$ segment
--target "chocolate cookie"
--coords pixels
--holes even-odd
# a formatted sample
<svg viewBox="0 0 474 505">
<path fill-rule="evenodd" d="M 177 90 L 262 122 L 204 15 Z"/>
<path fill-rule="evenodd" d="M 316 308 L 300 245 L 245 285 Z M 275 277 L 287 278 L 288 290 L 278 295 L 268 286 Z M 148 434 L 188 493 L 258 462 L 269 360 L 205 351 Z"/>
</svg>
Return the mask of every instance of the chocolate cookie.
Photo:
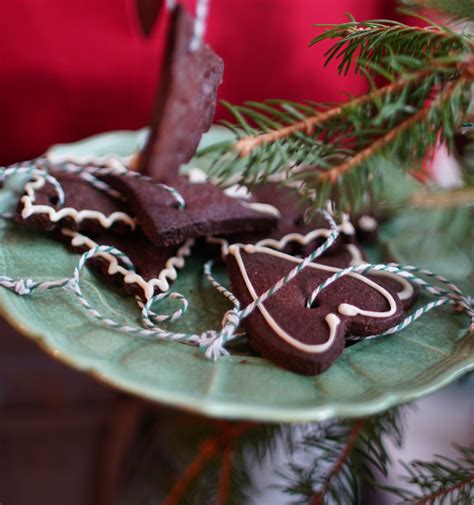
<svg viewBox="0 0 474 505">
<path fill-rule="evenodd" d="M 251 345 L 261 355 L 283 367 L 302 374 L 318 374 L 328 368 L 343 351 L 345 335 L 367 336 L 380 333 L 396 325 L 403 317 L 403 310 L 396 293 L 384 287 L 365 276 L 353 274 L 341 278 L 320 293 L 315 307 L 307 308 L 306 303 L 313 290 L 339 269 L 316 263 L 312 263 L 295 278 L 253 311 L 243 322 Z M 270 248 L 249 245 L 243 246 L 233 245 L 229 247 L 228 266 L 233 292 L 245 307 L 287 274 L 301 259 Z"/>
<path fill-rule="evenodd" d="M 24 186 L 25 194 L 21 197 L 18 209 L 18 218 L 21 223 L 32 224 L 48 231 L 58 228 L 66 227 L 82 231 L 99 231 L 103 229 L 112 229 L 116 231 L 129 231 L 135 228 L 135 220 L 129 213 L 124 203 L 91 186 L 85 179 L 78 175 L 61 172 L 51 171 L 50 173 L 61 185 L 65 197 L 63 205 L 59 205 L 57 189 L 41 175 L 33 175 L 31 180 Z"/>
<path fill-rule="evenodd" d="M 260 186 L 256 186 L 250 194 L 259 203 L 270 205 L 276 208 L 281 215 L 277 225 L 271 232 L 264 235 L 254 232 L 231 237 L 226 240 L 231 242 L 250 243 L 277 248 L 289 254 L 307 256 L 316 248 L 320 246 L 330 234 L 330 225 L 322 213 L 318 213 L 310 220 L 305 220 L 305 211 L 307 207 L 301 204 L 294 189 L 270 181 Z M 347 215 L 343 215 L 338 228 L 341 234 L 331 248 L 332 252 L 343 248 L 344 244 L 354 242 L 355 231 Z M 292 237 L 304 237 L 304 240 L 292 240 Z M 225 194 L 229 194 L 227 189 Z"/>
<path fill-rule="evenodd" d="M 195 153 L 202 133 L 209 129 L 215 112 L 216 94 L 217 88 L 222 80 L 223 61 L 204 42 L 194 52 L 189 48 L 193 37 L 193 21 L 180 5 L 174 9 L 170 23 L 168 39 L 157 99 L 151 125 L 150 136 L 140 159 L 140 171 L 159 180 L 169 180 L 178 175 L 179 166 L 188 161 Z"/>
<path fill-rule="evenodd" d="M 407 279 L 399 275 L 393 273 L 381 271 L 371 271 L 367 276 L 390 291 L 396 293 L 401 303 L 404 310 L 408 310 L 413 304 L 416 299 L 418 292 L 414 285 L 410 283 Z M 360 265 L 368 262 L 362 248 L 356 243 L 344 245 L 334 252 L 331 248 L 324 254 L 317 259 L 317 262 L 325 265 L 343 268 Z"/>
<path fill-rule="evenodd" d="M 108 176 L 105 180 L 127 198 L 129 205 L 149 240 L 154 244 L 160 246 L 167 246 L 181 243 L 188 238 L 192 238 L 209 235 L 256 231 L 268 231 L 277 224 L 278 218 L 270 213 L 254 210 L 251 204 L 227 197 L 220 188 L 208 183 L 192 184 L 184 178 L 178 178 L 173 185 L 184 198 L 186 205 L 184 209 L 176 208 L 176 202 L 172 195 L 146 180 L 137 178 L 118 176 Z"/>
<path fill-rule="evenodd" d="M 190 255 L 194 241 L 190 239 L 180 246 L 164 247 L 155 247 L 147 239 L 139 228 L 126 236 L 122 236 L 105 232 L 92 236 L 87 236 L 70 229 L 61 229 L 60 237 L 73 251 L 82 253 L 100 245 L 105 245 L 115 247 L 127 255 L 135 268 L 135 273 L 122 261 L 112 254 L 104 253 L 91 259 L 89 263 L 99 269 L 101 273 L 123 287 L 129 293 L 139 297 L 143 300 L 147 300 L 158 291 L 164 292 L 168 290 L 172 281 L 176 280 L 178 270 L 184 267 L 186 258 Z"/>
</svg>

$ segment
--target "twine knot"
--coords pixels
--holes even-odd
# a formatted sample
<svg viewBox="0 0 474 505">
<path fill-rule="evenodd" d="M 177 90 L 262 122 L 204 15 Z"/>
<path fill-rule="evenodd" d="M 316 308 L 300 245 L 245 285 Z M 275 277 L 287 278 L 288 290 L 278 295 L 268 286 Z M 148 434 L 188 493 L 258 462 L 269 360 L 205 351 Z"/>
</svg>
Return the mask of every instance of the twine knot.
<svg viewBox="0 0 474 505">
<path fill-rule="evenodd" d="M 238 327 L 240 323 L 240 319 L 239 310 L 238 311 L 237 307 L 226 312 L 222 320 L 222 323 L 223 331 L 231 328 L 234 330 Z"/>
<path fill-rule="evenodd" d="M 64 289 L 69 289 L 75 292 L 77 292 L 78 288 L 78 283 L 76 278 L 74 277 L 68 280 L 68 282 L 64 285 Z"/>
<path fill-rule="evenodd" d="M 33 280 L 28 278 L 29 279 L 21 279 L 16 282 L 14 286 L 14 292 L 21 296 L 31 294 L 33 290 L 35 284 Z"/>
</svg>

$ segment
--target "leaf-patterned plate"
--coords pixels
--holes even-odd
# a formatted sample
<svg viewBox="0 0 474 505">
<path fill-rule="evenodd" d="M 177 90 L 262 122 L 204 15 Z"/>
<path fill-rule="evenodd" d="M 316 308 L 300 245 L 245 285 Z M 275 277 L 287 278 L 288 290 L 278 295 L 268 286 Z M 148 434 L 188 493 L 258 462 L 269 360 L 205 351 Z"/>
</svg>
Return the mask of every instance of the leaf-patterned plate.
<svg viewBox="0 0 474 505">
<path fill-rule="evenodd" d="M 245 352 L 244 345 L 237 354 L 213 362 L 206 359 L 198 349 L 185 344 L 142 340 L 105 328 L 86 314 L 71 291 L 54 290 L 21 297 L 0 288 L 0 306 L 2 315 L 22 333 L 38 342 L 45 351 L 68 364 L 118 388 L 156 401 L 216 417 L 292 422 L 322 420 L 337 416 L 357 417 L 376 413 L 395 405 L 408 402 L 441 388 L 474 367 L 474 339 L 462 334 L 467 319 L 447 309 L 439 310 L 421 319 L 402 333 L 356 344 L 348 348 L 329 370 L 317 377 L 305 377 L 283 370 L 260 358 Z M 0 274 L 18 278 L 49 279 L 70 276 L 78 257 L 41 233 L 3 223 L 0 230 Z M 218 327 L 228 304 L 201 275 L 204 258 L 192 257 L 172 288 L 186 295 L 191 303 L 187 314 L 175 324 L 177 328 L 195 331 Z M 134 300 L 124 296 L 109 284 L 87 271 L 84 275 L 84 290 L 88 298 L 102 313 L 124 322 L 138 322 L 138 313 Z M 97 152 L 103 155 L 105 150 L 126 155 L 123 149 L 125 140 L 134 150 L 140 143 L 135 132 L 119 133 L 114 146 L 113 134 L 104 135 L 105 149 L 97 135 L 90 143 L 86 140 L 70 147 L 74 154 Z M 0 195 L 0 206 L 12 201 L 12 189 L 7 187 Z M 204 141 L 210 140 L 220 132 L 211 132 Z M 424 259 L 417 257 L 416 264 Z"/>
</svg>

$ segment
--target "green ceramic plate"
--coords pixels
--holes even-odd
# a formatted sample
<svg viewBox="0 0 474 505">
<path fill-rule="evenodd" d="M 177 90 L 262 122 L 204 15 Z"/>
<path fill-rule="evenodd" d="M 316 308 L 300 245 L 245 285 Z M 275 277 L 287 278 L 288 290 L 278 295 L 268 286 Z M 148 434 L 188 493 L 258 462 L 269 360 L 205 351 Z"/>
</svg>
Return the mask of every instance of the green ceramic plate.
<svg viewBox="0 0 474 505">
<path fill-rule="evenodd" d="M 5 290 L 0 290 L 0 304 L 3 315 L 24 334 L 35 340 L 53 356 L 116 387 L 143 397 L 216 417 L 295 422 L 326 419 L 336 416 L 362 416 L 376 413 L 395 405 L 413 400 L 440 388 L 474 367 L 474 339 L 463 336 L 461 331 L 466 322 L 465 317 L 454 315 L 448 310 L 441 310 L 419 321 L 401 334 L 359 343 L 347 349 L 330 370 L 317 377 L 303 377 L 278 368 L 258 357 L 241 354 L 210 363 L 196 348 L 177 343 L 138 340 L 101 326 L 84 312 L 71 292 L 57 290 L 21 297 Z M 36 279 L 48 279 L 69 276 L 78 258 L 42 234 L 4 224 L 0 232 L 0 273 L 14 277 L 32 277 Z M 173 289 L 189 297 L 192 306 L 178 327 L 196 331 L 217 327 L 227 304 L 200 275 L 203 258 L 195 257 L 181 274 Z M 84 278 L 86 295 L 103 313 L 124 322 L 137 322 L 136 303 L 86 271 Z M 126 155 L 125 144 L 134 151 L 143 139 L 143 133 L 119 132 L 114 145 L 114 135 L 110 134 L 70 146 L 74 154 L 111 151 Z M 7 188 L 0 199 L 6 206 L 12 192 Z"/>
</svg>

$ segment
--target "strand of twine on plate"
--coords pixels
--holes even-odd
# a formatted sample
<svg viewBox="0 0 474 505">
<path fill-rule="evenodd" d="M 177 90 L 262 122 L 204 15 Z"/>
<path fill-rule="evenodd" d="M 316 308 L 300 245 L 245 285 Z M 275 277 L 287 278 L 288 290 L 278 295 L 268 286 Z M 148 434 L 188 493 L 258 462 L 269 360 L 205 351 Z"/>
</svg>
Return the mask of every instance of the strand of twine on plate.
<svg viewBox="0 0 474 505">
<path fill-rule="evenodd" d="M 428 312 L 443 305 L 450 304 L 454 305 L 456 311 L 466 313 L 470 319 L 469 332 L 474 334 L 474 299 L 470 296 L 465 295 L 458 286 L 451 282 L 443 276 L 434 273 L 426 269 L 422 269 L 411 265 L 405 266 L 394 263 L 387 264 L 364 264 L 346 268 L 337 272 L 319 285 L 313 291 L 307 301 L 307 307 L 311 307 L 320 293 L 330 285 L 339 279 L 352 273 L 366 274 L 372 271 L 379 271 L 393 273 L 407 279 L 431 295 L 438 297 L 438 299 L 427 303 L 410 314 L 398 324 L 382 333 L 366 337 L 349 337 L 350 340 L 372 339 L 379 336 L 392 334 L 401 331 Z M 413 274 L 413 272 L 435 279 L 438 282 L 448 287 L 445 288 L 429 284 L 425 279 Z"/>
<path fill-rule="evenodd" d="M 66 287 L 73 290 L 77 296 L 81 305 L 95 318 L 105 325 L 118 331 L 146 338 L 156 338 L 165 340 L 180 341 L 197 344 L 207 357 L 214 359 L 220 356 L 229 354 L 225 347 L 226 343 L 235 338 L 237 329 L 243 319 L 249 316 L 259 304 L 263 303 L 270 297 L 299 274 L 307 265 L 326 251 L 335 241 L 339 234 L 337 226 L 331 214 L 327 209 L 322 212 L 331 224 L 331 231 L 324 243 L 309 255 L 273 286 L 262 294 L 253 302 L 241 311 L 239 302 L 233 294 L 216 280 L 212 274 L 213 261 L 207 262 L 204 268 L 204 273 L 211 284 L 233 304 L 234 308 L 225 313 L 221 325 L 221 330 L 208 330 L 198 334 L 168 331 L 156 326 L 156 322 L 175 321 L 185 313 L 189 305 L 184 296 L 179 293 L 173 292 L 159 293 L 150 298 L 142 307 L 141 316 L 143 327 L 128 324 L 124 325 L 101 314 L 89 303 L 83 294 L 81 286 L 81 272 L 88 260 L 103 253 L 116 255 L 121 252 L 115 248 L 108 246 L 98 246 L 83 254 L 75 268 L 73 277 Z M 161 314 L 157 316 L 152 307 L 158 302 L 167 298 L 179 299 L 182 307 L 170 315 Z"/>
<path fill-rule="evenodd" d="M 185 199 L 177 189 L 171 186 L 161 183 L 150 177 L 128 169 L 124 164 L 115 166 L 106 167 L 89 163 L 83 165 L 70 161 L 56 163 L 46 158 L 42 158 L 35 161 L 43 170 L 47 171 L 51 169 L 67 173 L 71 173 L 79 175 L 89 182 L 98 181 L 99 184 L 95 184 L 96 188 L 102 191 L 106 191 L 114 197 L 114 190 L 110 193 L 111 187 L 104 182 L 97 179 L 97 177 L 112 176 L 121 176 L 134 178 L 145 181 L 153 185 L 170 193 L 176 201 L 178 208 L 183 209 L 186 207 Z M 121 199 L 123 196 L 117 191 Z M 94 179 L 90 178 L 92 175 Z"/>
<path fill-rule="evenodd" d="M 204 274 L 213 287 L 233 304 L 233 308 L 225 313 L 220 331 L 208 330 L 198 334 L 173 332 L 158 327 L 157 323 L 176 321 L 187 311 L 189 303 L 184 296 L 176 292 L 158 293 L 144 303 L 140 302 L 142 327 L 129 324 L 125 325 L 104 316 L 89 303 L 82 293 L 81 284 L 81 271 L 89 260 L 104 253 L 114 255 L 126 264 L 128 268 L 133 269 L 133 264 L 123 252 L 111 246 L 98 246 L 83 254 L 74 270 L 73 278 L 48 281 L 35 281 L 31 279 L 19 279 L 15 280 L 5 276 L 0 277 L 0 285 L 20 295 L 28 295 L 37 290 L 60 288 L 72 290 L 78 298 L 80 304 L 96 319 L 106 326 L 125 333 L 144 338 L 154 338 L 196 344 L 203 350 L 208 358 L 215 359 L 220 356 L 229 354 L 225 347 L 226 343 L 236 337 L 236 331 L 243 319 L 247 317 L 261 304 L 296 277 L 301 271 L 333 245 L 339 234 L 339 230 L 333 217 L 333 211 L 330 207 L 322 212 L 330 224 L 330 233 L 325 242 L 299 263 L 286 275 L 242 310 L 239 301 L 231 292 L 217 281 L 212 274 L 213 260 L 208 261 L 204 266 Z M 381 334 L 364 338 L 372 338 L 400 331 L 429 311 L 442 305 L 453 304 L 458 311 L 466 312 L 470 318 L 470 331 L 474 332 L 474 311 L 472 298 L 464 295 L 458 287 L 445 278 L 425 269 L 391 263 L 375 265 L 365 264 L 341 270 L 315 288 L 307 302 L 310 307 L 321 291 L 340 278 L 351 273 L 366 273 L 370 271 L 385 271 L 405 277 L 439 299 L 428 303 L 414 312 L 397 325 Z M 176 299 L 182 306 L 171 314 L 156 314 L 153 308 L 155 304 L 167 298 Z M 431 285 L 413 272 L 429 277 L 446 286 L 446 288 Z M 31 171 L 31 167 L 19 166 L 9 171 L 9 175 L 27 168 Z M 77 165 L 69 163 L 65 170 L 77 170 Z M 104 167 L 90 166 L 94 172 Z"/>
<path fill-rule="evenodd" d="M 43 178 L 52 185 L 57 195 L 58 201 L 58 205 L 64 205 L 65 199 L 65 195 L 62 187 L 58 180 L 47 171 L 41 168 L 37 168 L 36 164 L 29 162 L 24 162 L 20 164 L 16 164 L 6 168 L 0 168 L 0 182 L 4 183 L 13 175 L 19 175 L 38 176 Z"/>
<path fill-rule="evenodd" d="M 89 260 L 104 253 L 113 254 L 125 262 L 131 263 L 128 257 L 118 249 L 108 246 L 98 246 L 83 254 L 74 270 L 74 277 L 48 281 L 35 281 L 31 279 L 22 279 L 14 280 L 5 276 L 0 277 L 0 285 L 20 295 L 29 295 L 38 290 L 61 288 L 72 290 L 78 298 L 79 302 L 92 316 L 103 324 L 118 331 L 143 338 L 177 341 L 198 345 L 208 358 L 214 359 L 229 352 L 223 346 L 236 336 L 235 331 L 243 319 L 252 313 L 258 305 L 262 303 L 298 275 L 312 260 L 313 256 L 317 257 L 330 247 L 338 235 L 337 226 L 331 216 L 331 233 L 326 242 L 295 267 L 289 273 L 252 303 L 242 310 L 236 297 L 216 280 L 212 274 L 213 259 L 204 265 L 204 274 L 212 285 L 233 304 L 234 308 L 226 312 L 223 319 L 221 331 L 209 330 L 200 334 L 182 333 L 164 330 L 156 326 L 156 322 L 172 322 L 180 318 L 186 311 L 189 304 L 183 295 L 171 292 L 159 293 L 148 300 L 142 307 L 141 316 L 143 327 L 130 324 L 125 325 L 104 316 L 90 304 L 84 296 L 80 285 L 81 271 Z M 386 271 L 404 276 L 433 295 L 441 296 L 438 300 L 429 303 L 417 310 L 396 326 L 379 335 L 368 337 L 368 339 L 400 331 L 430 310 L 448 303 L 455 304 L 457 310 L 467 312 L 471 319 L 471 332 L 474 313 L 471 298 L 463 295 L 460 289 L 443 277 L 426 270 L 410 266 L 405 268 L 395 264 L 385 265 L 375 265 L 366 264 L 341 270 L 316 288 L 311 299 L 315 299 L 320 292 L 341 277 L 352 272 L 365 273 L 371 270 L 378 271 Z M 154 304 L 167 298 L 179 299 L 182 307 L 169 315 L 156 315 L 152 308 Z M 413 271 L 432 277 L 450 288 L 440 288 L 429 284 L 421 278 L 414 275 Z"/>
</svg>

